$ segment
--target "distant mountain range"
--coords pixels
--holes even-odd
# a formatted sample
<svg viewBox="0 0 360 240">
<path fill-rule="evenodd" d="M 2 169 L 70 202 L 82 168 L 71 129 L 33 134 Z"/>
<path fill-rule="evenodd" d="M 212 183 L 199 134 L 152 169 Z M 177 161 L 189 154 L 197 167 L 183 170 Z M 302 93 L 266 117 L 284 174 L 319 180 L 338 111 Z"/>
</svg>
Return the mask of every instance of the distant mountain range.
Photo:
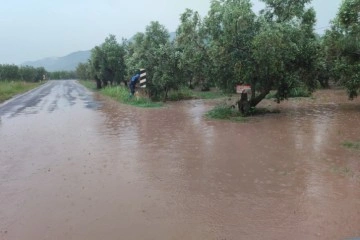
<svg viewBox="0 0 360 240">
<path fill-rule="evenodd" d="M 24 62 L 24 63 L 20 65 L 27 65 L 35 67 L 44 67 L 47 71 L 51 72 L 58 71 L 75 71 L 79 63 L 83 63 L 87 62 L 91 55 L 91 50 L 87 50 L 89 51 L 81 51 L 75 52 L 63 57 L 48 58 L 40 59 L 42 60 Z"/>
<path fill-rule="evenodd" d="M 21 65 L 26 66 L 26 65 L 36 67 L 44 67 L 48 72 L 61 71 L 75 71 L 79 63 L 86 63 L 90 57 L 91 55 L 91 50 L 87 50 L 89 51 L 78 51 L 70 54 L 66 56 L 62 57 L 45 58 L 40 60 L 34 61 L 28 61 L 21 64 Z M 176 36 L 176 32 L 171 32 L 170 35 L 170 41 L 174 40 Z M 130 41 L 134 38 L 133 37 L 128 40 Z"/>
</svg>

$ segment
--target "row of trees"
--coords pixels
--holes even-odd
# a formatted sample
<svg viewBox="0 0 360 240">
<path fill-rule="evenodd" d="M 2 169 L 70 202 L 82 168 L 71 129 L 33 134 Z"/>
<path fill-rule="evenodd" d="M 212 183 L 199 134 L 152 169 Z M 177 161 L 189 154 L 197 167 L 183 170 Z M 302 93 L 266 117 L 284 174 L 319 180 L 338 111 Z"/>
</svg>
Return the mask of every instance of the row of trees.
<svg viewBox="0 0 360 240">
<path fill-rule="evenodd" d="M 316 14 L 313 8 L 306 8 L 312 0 L 261 0 L 267 5 L 258 15 L 253 12 L 250 0 L 212 0 L 208 15 L 203 18 L 195 11 L 188 9 L 180 16 L 181 23 L 176 32 L 176 38 L 171 42 L 168 30 L 158 22 L 151 22 L 143 33 L 138 33 L 129 41 L 117 42 L 115 36 L 110 35 L 102 45 L 94 47 L 90 61 L 77 67 L 77 75 L 83 79 L 95 79 L 99 88 L 112 84 L 124 83 L 138 68 L 146 68 L 149 82 L 148 87 L 152 98 L 166 97 L 169 90 L 178 89 L 182 86 L 199 86 L 204 90 L 214 85 L 227 92 L 233 92 L 236 84 L 243 83 L 252 85 L 251 99 L 246 102 L 251 107 L 255 107 L 272 90 L 276 90 L 278 102 L 285 99 L 293 88 L 303 87 L 312 91 L 320 84 L 326 88 L 330 79 L 338 81 L 348 88 L 350 97 L 355 97 L 360 86 L 359 74 L 359 16 L 360 0 L 344 0 L 330 31 L 323 37 L 317 36 L 314 31 L 316 20 Z"/>
<path fill-rule="evenodd" d="M 334 79 L 347 88 L 350 99 L 357 97 L 360 86 L 360 0 L 344 0 L 335 19 L 332 24 L 331 30 L 327 31 L 322 40 L 324 59 L 324 64 L 327 68 L 329 76 Z"/>
<path fill-rule="evenodd" d="M 6 64 L 0 64 L 0 81 L 5 80 L 13 80 L 11 81 L 20 80 L 30 82 L 35 82 L 39 81 L 43 79 L 43 76 L 47 74 L 46 70 L 43 67 L 35 68 L 31 66 L 21 66 Z"/>
<path fill-rule="evenodd" d="M 53 71 L 55 72 L 50 72 L 47 74 L 48 78 L 53 80 L 70 79 L 77 79 L 78 77 L 76 72 L 74 71 Z"/>
<path fill-rule="evenodd" d="M 55 80 L 64 79 L 74 79 L 78 78 L 77 72 L 73 71 L 63 71 L 47 72 L 44 67 L 40 67 L 36 68 L 31 66 L 19 66 L 11 64 L 0 64 L 0 81 L 8 80 L 13 81 L 18 81 L 35 82 L 40 81 L 44 79 L 51 79 Z"/>
<path fill-rule="evenodd" d="M 115 84 L 126 83 L 125 78 L 126 74 L 125 57 L 125 41 L 121 44 L 118 43 L 114 35 L 110 35 L 110 36 L 106 38 L 104 43 L 92 49 L 92 53 L 91 58 L 88 63 L 80 63 L 76 69 L 76 73 L 79 79 L 95 79 L 97 84 L 97 88 L 105 87 L 109 84 L 111 85 Z"/>
</svg>

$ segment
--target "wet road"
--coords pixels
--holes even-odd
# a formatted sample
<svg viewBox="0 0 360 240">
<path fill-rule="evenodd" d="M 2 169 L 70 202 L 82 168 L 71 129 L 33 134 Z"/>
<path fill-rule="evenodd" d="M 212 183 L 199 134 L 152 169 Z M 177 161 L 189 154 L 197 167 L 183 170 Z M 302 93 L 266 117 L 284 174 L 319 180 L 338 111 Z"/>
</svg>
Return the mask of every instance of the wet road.
<svg viewBox="0 0 360 240">
<path fill-rule="evenodd" d="M 316 94 L 314 99 L 292 100 L 278 106 L 266 101 L 262 105 L 281 109 L 282 113 L 252 118 L 248 123 L 237 123 L 209 121 L 201 117 L 215 102 L 191 101 L 171 104 L 163 109 L 139 109 L 119 104 L 89 92 L 74 81 L 56 81 L 0 106 L 0 239 L 12 240 L 73 239 L 79 240 L 106 239 L 227 239 L 345 239 L 360 236 L 360 151 L 343 148 L 341 144 L 345 141 L 360 141 L 360 101 L 348 102 L 343 91 L 322 91 Z"/>
</svg>

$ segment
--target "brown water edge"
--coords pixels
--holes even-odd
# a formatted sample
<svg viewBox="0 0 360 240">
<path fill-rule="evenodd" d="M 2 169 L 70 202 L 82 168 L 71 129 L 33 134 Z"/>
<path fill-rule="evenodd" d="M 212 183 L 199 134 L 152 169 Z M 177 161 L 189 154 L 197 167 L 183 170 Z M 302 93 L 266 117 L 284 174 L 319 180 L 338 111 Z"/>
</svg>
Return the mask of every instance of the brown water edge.
<svg viewBox="0 0 360 240">
<path fill-rule="evenodd" d="M 191 101 L 171 104 L 163 109 L 138 109 L 102 99 L 103 105 L 97 112 L 86 108 L 80 104 L 50 112 L 39 111 L 35 114 L 25 114 L 9 119 L 3 119 L 0 124 L 0 239 L 273 239 L 343 239 L 360 235 L 360 152 L 341 147 L 341 142 L 359 140 L 360 101 L 348 102 L 343 91 L 320 91 L 313 99 L 293 100 L 277 105 L 265 100 L 261 105 L 279 108 L 281 113 L 255 117 L 246 123 L 210 121 L 203 118 L 204 113 L 214 105 L 213 101 Z"/>
</svg>

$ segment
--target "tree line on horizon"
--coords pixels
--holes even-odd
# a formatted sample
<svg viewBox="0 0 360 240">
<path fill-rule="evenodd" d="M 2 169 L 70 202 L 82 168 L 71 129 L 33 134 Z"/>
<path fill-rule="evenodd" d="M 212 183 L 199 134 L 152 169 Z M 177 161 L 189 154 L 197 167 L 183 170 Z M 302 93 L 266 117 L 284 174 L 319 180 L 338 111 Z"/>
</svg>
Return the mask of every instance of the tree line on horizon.
<svg viewBox="0 0 360 240">
<path fill-rule="evenodd" d="M 15 81 L 34 82 L 38 82 L 42 80 L 46 80 L 51 79 L 55 80 L 64 79 L 76 79 L 77 75 L 76 71 L 60 71 L 50 72 L 46 71 L 44 67 L 38 67 L 36 68 L 32 66 L 19 66 L 12 64 L 0 64 L 0 81 Z"/>
<path fill-rule="evenodd" d="M 46 70 L 42 67 L 34 68 L 36 67 L 28 66 L 19 66 L 12 64 L 0 64 L 0 81 L 15 81 L 19 80 L 27 82 L 37 82 L 43 79 L 43 76 L 47 74 Z"/>
</svg>

